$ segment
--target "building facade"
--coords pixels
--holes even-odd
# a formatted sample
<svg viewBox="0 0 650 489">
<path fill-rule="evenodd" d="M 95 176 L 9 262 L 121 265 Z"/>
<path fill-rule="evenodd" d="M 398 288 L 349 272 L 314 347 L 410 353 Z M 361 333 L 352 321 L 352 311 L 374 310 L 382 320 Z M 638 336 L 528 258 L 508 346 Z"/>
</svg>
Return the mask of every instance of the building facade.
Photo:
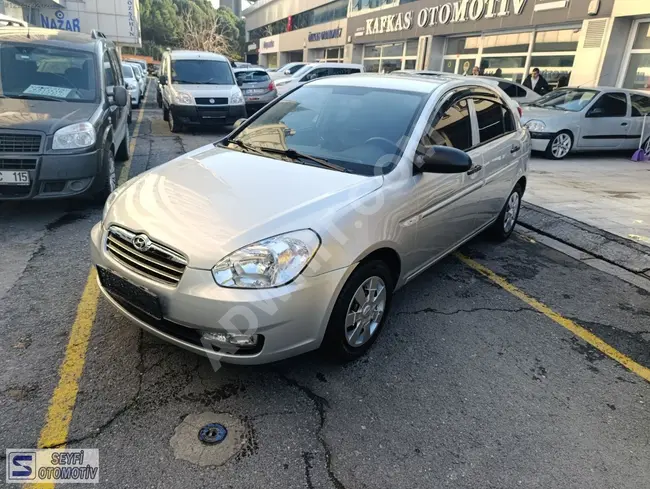
<svg viewBox="0 0 650 489">
<path fill-rule="evenodd" d="M 384 73 L 402 69 L 427 69 L 467 75 L 475 65 L 485 75 L 495 75 L 521 82 L 534 67 L 538 67 L 551 85 L 565 84 L 590 86 L 601 85 L 650 89 L 650 1 L 641 0 L 343 0 L 326 2 L 317 0 L 262 0 L 245 11 L 250 53 L 258 51 L 260 64 L 275 66 L 291 61 L 339 60 L 364 64 L 366 71 Z M 304 12 L 315 9 L 333 12 L 337 19 L 304 27 L 293 20 Z M 317 20 L 322 17 L 312 15 L 308 19 Z"/>
<path fill-rule="evenodd" d="M 0 0 L 3 10 L 9 15 L 23 19 L 35 26 L 53 29 L 89 33 L 93 30 L 99 30 L 120 46 L 141 46 L 141 34 L 139 8 L 139 0 Z"/>
</svg>

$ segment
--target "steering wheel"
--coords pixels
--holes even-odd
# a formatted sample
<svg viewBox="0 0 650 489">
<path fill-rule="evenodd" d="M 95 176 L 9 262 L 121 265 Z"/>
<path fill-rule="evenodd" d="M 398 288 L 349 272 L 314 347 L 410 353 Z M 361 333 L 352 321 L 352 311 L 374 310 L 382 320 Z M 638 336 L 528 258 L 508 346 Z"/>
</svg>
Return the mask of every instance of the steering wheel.
<svg viewBox="0 0 650 489">
<path fill-rule="evenodd" d="M 382 149 L 387 150 L 387 153 L 395 154 L 396 150 L 399 151 L 400 148 L 393 142 L 383 137 L 372 137 L 364 142 L 364 145 L 373 145 L 378 146 Z"/>
</svg>

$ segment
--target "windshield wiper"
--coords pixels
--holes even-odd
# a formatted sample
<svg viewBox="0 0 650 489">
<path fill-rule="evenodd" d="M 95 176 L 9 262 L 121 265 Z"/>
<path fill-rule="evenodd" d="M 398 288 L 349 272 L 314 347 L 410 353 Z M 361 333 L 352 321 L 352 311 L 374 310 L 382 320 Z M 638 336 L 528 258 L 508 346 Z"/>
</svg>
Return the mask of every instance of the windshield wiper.
<svg viewBox="0 0 650 489">
<path fill-rule="evenodd" d="M 322 167 L 341 172 L 348 172 L 345 168 L 330 162 L 324 159 L 315 157 L 302 153 L 290 148 L 285 150 L 281 149 L 262 147 L 258 148 L 264 152 L 277 154 L 289 157 L 290 159 L 297 160 L 307 160 L 317 164 Z"/>
<path fill-rule="evenodd" d="M 19 95 L 15 95 L 10 97 L 13 98 L 22 99 L 35 100 L 56 101 L 59 102 L 66 100 L 54 97 L 44 95 L 28 94 L 21 94 Z"/>
<path fill-rule="evenodd" d="M 236 145 L 243 150 L 257 154 L 261 156 L 266 156 L 261 149 L 254 146 L 248 144 L 244 142 L 239 139 L 235 139 L 227 138 L 220 143 L 232 144 Z"/>
</svg>

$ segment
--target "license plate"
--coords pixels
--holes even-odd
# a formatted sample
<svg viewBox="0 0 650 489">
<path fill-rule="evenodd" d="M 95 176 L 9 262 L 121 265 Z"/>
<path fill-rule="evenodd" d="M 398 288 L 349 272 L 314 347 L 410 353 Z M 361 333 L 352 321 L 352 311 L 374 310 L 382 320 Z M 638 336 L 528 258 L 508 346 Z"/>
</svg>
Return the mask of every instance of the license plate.
<svg viewBox="0 0 650 489">
<path fill-rule="evenodd" d="M 144 288 L 134 284 L 107 269 L 98 266 L 97 268 L 100 281 L 105 290 L 118 301 L 122 301 L 150 316 L 157 320 L 162 320 L 162 313 L 158 297 Z"/>
<path fill-rule="evenodd" d="M 0 171 L 0 185 L 30 185 L 30 177 L 28 171 L 16 171 L 7 170 L 3 171 Z"/>
<path fill-rule="evenodd" d="M 244 95 L 258 95 L 263 93 L 266 91 L 263 89 L 247 89 L 245 90 L 244 91 Z"/>
</svg>

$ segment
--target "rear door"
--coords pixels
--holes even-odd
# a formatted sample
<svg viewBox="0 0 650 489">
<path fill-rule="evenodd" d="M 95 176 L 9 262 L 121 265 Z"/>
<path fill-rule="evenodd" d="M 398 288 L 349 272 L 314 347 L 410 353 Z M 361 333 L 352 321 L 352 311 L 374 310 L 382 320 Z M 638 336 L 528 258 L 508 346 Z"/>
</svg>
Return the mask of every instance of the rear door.
<svg viewBox="0 0 650 489">
<path fill-rule="evenodd" d="M 584 120 L 580 123 L 581 128 L 579 142 L 579 147 L 583 149 L 621 149 L 626 147 L 626 140 L 630 130 L 632 120 L 629 110 L 628 98 L 626 92 L 605 92 L 595 101 L 587 111 Z"/>
<path fill-rule="evenodd" d="M 631 113 L 632 119 L 630 131 L 627 141 L 628 149 L 637 149 L 641 144 L 646 142 L 650 136 L 650 96 L 646 96 L 638 94 L 631 94 Z M 640 139 L 643 135 L 643 140 Z"/>
</svg>

